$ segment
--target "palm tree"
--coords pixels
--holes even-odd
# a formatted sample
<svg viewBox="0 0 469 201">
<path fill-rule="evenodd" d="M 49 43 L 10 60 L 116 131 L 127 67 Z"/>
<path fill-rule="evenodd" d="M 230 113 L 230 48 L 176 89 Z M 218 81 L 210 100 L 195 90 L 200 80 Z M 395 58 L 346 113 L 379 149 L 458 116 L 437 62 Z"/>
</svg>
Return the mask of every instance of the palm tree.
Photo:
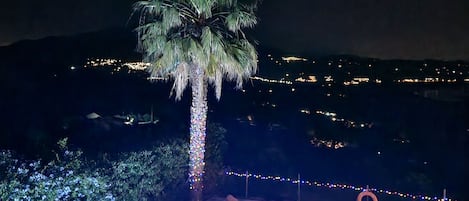
<svg viewBox="0 0 469 201">
<path fill-rule="evenodd" d="M 208 109 L 207 98 L 208 84 L 214 86 L 216 98 L 220 99 L 223 79 L 236 82 L 237 89 L 242 87 L 243 81 L 253 75 L 257 70 L 257 52 L 255 48 L 246 37 L 242 29 L 251 28 L 258 22 L 254 13 L 257 6 L 257 1 L 245 2 L 238 0 L 146 0 L 135 3 L 134 10 L 140 13 L 139 24 L 137 29 L 138 37 L 138 48 L 143 54 L 143 61 L 151 64 L 148 70 L 151 76 L 165 77 L 175 80 L 170 94 L 175 93 L 176 100 L 180 100 L 184 90 L 189 83 L 192 93 L 192 103 L 190 113 L 190 151 L 189 174 L 190 188 L 193 195 L 193 200 L 201 201 L 203 185 L 202 181 L 204 170 L 204 159 L 207 111 Z"/>
</svg>

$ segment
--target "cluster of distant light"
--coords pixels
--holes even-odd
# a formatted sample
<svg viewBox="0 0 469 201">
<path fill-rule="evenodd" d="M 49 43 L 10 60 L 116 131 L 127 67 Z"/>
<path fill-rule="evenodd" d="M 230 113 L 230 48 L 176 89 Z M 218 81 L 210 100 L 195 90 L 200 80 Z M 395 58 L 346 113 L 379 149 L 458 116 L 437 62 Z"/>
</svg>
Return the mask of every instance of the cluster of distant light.
<svg viewBox="0 0 469 201">
<path fill-rule="evenodd" d="M 421 79 L 413 78 L 409 78 L 397 80 L 394 80 L 394 82 L 401 83 L 453 83 L 458 82 L 458 79 L 448 79 L 433 77 L 428 77 L 426 78 Z M 349 81 L 344 81 L 343 84 L 344 86 L 357 85 L 364 83 L 370 83 L 381 84 L 382 80 L 381 79 L 377 79 L 371 80 L 370 78 L 364 77 L 357 77 L 353 78 Z M 313 75 L 308 75 L 310 76 L 297 78 L 293 81 L 304 83 L 317 83 L 318 81 L 317 77 Z M 324 82 L 329 83 L 334 81 L 334 78 L 332 76 L 328 75 L 329 76 L 324 76 Z M 469 78 L 465 78 L 462 82 L 469 82 Z"/>
<path fill-rule="evenodd" d="M 325 147 L 333 149 L 339 149 L 344 148 L 349 145 L 347 144 L 349 143 L 337 141 L 331 140 L 321 140 L 317 138 L 313 138 L 310 142 L 317 147 Z"/>
<path fill-rule="evenodd" d="M 300 57 L 294 56 L 285 56 L 280 58 L 280 60 L 275 59 L 271 54 L 268 54 L 267 56 L 270 60 L 275 62 L 276 64 L 281 66 L 282 64 L 282 62 L 290 63 L 291 62 L 304 62 L 308 61 L 308 59 Z M 313 63 L 315 63 L 314 60 Z"/>
<path fill-rule="evenodd" d="M 126 65 L 122 65 L 122 60 L 114 59 L 106 59 L 101 58 L 97 59 L 87 59 L 87 61 L 85 65 L 84 66 L 85 68 L 94 67 L 92 68 L 105 67 L 113 67 L 111 74 L 113 74 L 121 71 L 123 66 L 125 66 Z M 130 69 L 129 71 L 128 69 L 128 73 L 131 73 Z"/>
<path fill-rule="evenodd" d="M 161 77 L 151 76 L 146 78 L 148 79 L 146 80 L 155 81 L 167 81 L 168 79 L 169 78 Z"/>
<path fill-rule="evenodd" d="M 127 70 L 128 75 L 129 74 L 133 72 L 140 71 L 145 71 L 151 65 L 150 63 L 140 62 L 129 62 L 123 63 L 122 60 L 112 59 L 104 59 L 100 58 L 102 59 L 87 59 L 87 61 L 85 65 L 84 66 L 85 68 L 90 67 L 113 67 L 111 74 L 113 74 L 121 71 L 124 66 Z M 167 80 L 167 78 L 161 77 L 155 77 L 151 76 L 146 78 L 149 80 L 154 81 L 159 80 Z M 70 69 L 74 70 L 76 68 L 74 67 Z"/>
<path fill-rule="evenodd" d="M 463 75 L 463 72 L 459 72 L 455 70 L 451 70 L 445 66 L 444 66 L 440 68 L 435 68 L 435 72 L 439 75 L 441 74 L 445 74 L 446 72 L 446 75 L 455 74 Z M 458 67 L 462 67 L 464 65 L 458 64 Z M 468 65 L 465 65 L 465 67 L 469 67 Z M 426 67 L 426 63 L 424 66 Z M 422 71 L 422 69 L 419 70 Z"/>
<path fill-rule="evenodd" d="M 294 80 L 297 82 L 310 83 L 316 83 L 318 81 L 316 77 L 317 76 L 311 75 L 306 78 L 300 77 Z"/>
<path fill-rule="evenodd" d="M 403 193 L 395 191 L 373 188 L 359 187 L 352 185 L 342 184 L 338 184 L 326 182 L 326 183 L 322 182 L 314 181 L 303 180 L 277 176 L 266 176 L 258 174 L 242 173 L 238 173 L 230 171 L 225 173 L 226 175 L 231 176 L 244 177 L 253 178 L 261 180 L 267 180 L 285 182 L 289 182 L 293 184 L 298 184 L 298 183 L 310 186 L 322 187 L 332 189 L 347 189 L 357 191 L 366 191 L 366 190 L 374 192 L 381 193 L 388 195 L 393 195 L 405 198 L 424 200 L 430 200 L 437 201 L 444 200 L 437 197 L 433 197 L 424 195 L 416 195 L 408 193 Z M 451 199 L 447 199 L 445 200 L 451 201 Z"/>
<path fill-rule="evenodd" d="M 336 113 L 318 110 L 317 109 L 316 114 L 322 115 L 328 117 L 331 121 L 336 122 L 343 122 L 345 126 L 349 127 L 350 128 L 371 128 L 373 125 L 373 123 L 359 122 L 348 120 L 342 118 L 338 118 Z M 301 113 L 310 114 L 311 114 L 311 111 L 307 109 L 301 109 L 299 110 Z"/>
<path fill-rule="evenodd" d="M 107 59 L 99 58 L 97 59 L 87 59 L 87 61 L 84 67 L 117 67 L 127 67 L 129 70 L 142 71 L 149 67 L 151 65 L 150 63 L 140 62 L 129 62 L 123 63 L 122 60 L 114 59 Z"/>
<path fill-rule="evenodd" d="M 277 104 L 269 102 L 264 102 L 266 103 L 261 103 L 261 106 L 264 107 L 268 106 L 274 108 L 278 107 L 277 106 Z M 270 92 L 271 94 L 271 90 L 269 90 Z"/>
<path fill-rule="evenodd" d="M 112 59 L 87 59 L 87 61 L 85 65 L 84 64 L 85 69 L 87 67 L 97 67 L 112 66 L 116 66 L 120 64 L 121 64 L 122 60 Z"/>
<path fill-rule="evenodd" d="M 346 66 L 347 65 L 357 66 L 361 66 L 363 65 L 372 68 L 374 64 L 367 63 L 369 64 L 362 64 L 358 62 L 347 61 L 347 59 L 338 59 L 337 61 L 331 60 L 327 61 L 327 65 L 333 67 L 342 68 Z M 457 74 L 461 75 L 465 74 L 461 71 L 456 71 L 455 68 L 465 67 L 469 67 L 469 65 L 467 64 L 460 64 L 461 63 L 458 64 L 452 68 L 444 66 L 435 68 L 434 71 L 439 75 L 444 75 L 442 74 L 451 75 L 455 75 Z M 300 57 L 295 56 L 281 57 L 281 60 L 277 60 L 270 54 L 267 54 L 268 58 L 272 61 L 274 61 L 275 59 L 275 63 L 279 65 L 282 65 L 281 61 L 289 63 L 293 61 L 300 62 L 304 62 L 308 61 L 308 59 Z M 422 67 L 418 70 L 421 72 L 425 70 L 423 69 L 428 67 L 427 63 L 424 63 Z M 394 69 L 395 72 L 400 71 L 400 69 L 397 65 Z M 317 62 L 313 60 L 312 59 L 312 63 L 314 64 Z"/>
<path fill-rule="evenodd" d="M 462 80 L 464 82 L 469 82 L 469 78 L 458 79 L 452 78 L 450 79 L 446 78 L 431 78 L 417 79 L 419 78 L 408 78 L 404 79 L 394 80 L 394 82 L 401 83 L 454 83 Z M 300 62 L 307 62 L 308 59 L 296 56 L 284 56 L 279 58 L 274 58 L 271 54 L 267 54 L 268 58 L 276 64 L 281 66 L 283 63 Z M 381 84 L 383 80 L 377 79 L 372 80 L 368 78 L 362 78 L 358 77 L 343 82 L 344 86 L 358 85 L 364 83 L 370 83 Z M 346 65 L 361 66 L 362 64 L 341 59 L 336 60 L 338 61 L 329 60 L 326 65 L 333 67 L 342 68 Z M 433 70 L 438 75 L 463 75 L 464 73 L 455 69 L 451 69 L 445 66 L 441 67 L 438 67 Z M 296 78 L 294 81 L 298 82 L 311 83 L 315 83 L 319 81 L 313 74 L 312 76 Z M 428 67 L 428 63 L 424 63 L 422 67 L 418 71 L 422 72 Z M 332 76 L 328 76 L 328 78 L 325 78 L 325 82 L 333 82 Z M 469 67 L 469 65 L 457 64 L 457 67 Z M 394 69 L 395 72 L 401 71 L 400 67 L 396 66 Z M 364 65 L 370 68 L 374 67 L 373 63 Z M 317 62 L 312 59 L 312 63 L 314 64 Z M 276 81 L 268 80 L 271 82 L 275 82 Z M 348 72 L 349 76 L 352 72 Z M 280 79 L 284 80 L 285 78 Z"/>
<path fill-rule="evenodd" d="M 294 61 L 308 61 L 307 59 L 299 57 L 293 56 L 290 56 L 286 57 L 281 57 L 283 61 L 286 61 L 288 63 Z"/>
<path fill-rule="evenodd" d="M 310 75 L 306 78 L 300 77 L 296 79 L 295 80 L 295 81 L 300 82 L 305 82 L 314 83 L 318 82 L 318 80 L 316 76 L 314 75 Z M 334 80 L 332 76 L 331 75 L 327 75 L 325 76 L 324 77 L 324 82 L 333 82 Z M 285 75 L 288 76 L 288 74 Z M 305 73 L 300 73 L 303 74 Z"/>
<path fill-rule="evenodd" d="M 130 62 L 122 63 L 122 60 L 117 59 L 101 58 L 96 59 L 88 59 L 84 67 L 116 67 L 111 74 L 121 71 L 121 67 L 128 67 L 128 73 L 131 73 L 131 71 L 143 71 L 151 65 L 150 63 L 138 62 Z M 422 78 L 424 79 L 409 78 L 397 80 L 394 80 L 394 82 L 401 83 L 453 83 L 459 81 L 456 79 L 448 79 L 433 77 Z M 366 77 L 355 77 L 349 81 L 345 81 L 342 83 L 346 86 L 353 85 L 358 85 L 362 83 L 374 83 L 379 84 L 383 81 L 379 79 L 372 80 Z M 258 80 L 263 82 L 283 84 L 292 85 L 294 82 L 284 78 L 278 79 L 269 79 L 256 76 L 250 78 L 253 80 Z M 308 75 L 310 76 L 297 78 L 293 81 L 297 82 L 308 83 L 318 83 L 318 78 L 314 75 Z M 294 61 L 297 62 L 305 62 L 309 60 L 304 58 L 293 56 L 288 57 L 281 57 L 282 61 L 289 63 Z M 334 78 L 330 75 L 325 75 L 323 78 L 324 82 L 329 83 L 334 83 Z M 462 75 L 462 72 L 452 71 L 445 67 L 441 68 L 446 71 L 449 76 L 450 73 L 454 74 L 458 74 Z M 157 77 L 148 77 L 147 80 L 166 80 L 165 78 Z M 440 69 L 436 67 L 435 71 L 440 75 Z M 464 78 L 462 82 L 469 82 L 469 78 Z M 267 56 L 272 60 L 273 60 L 272 54 Z M 329 61 L 328 65 L 332 65 L 333 61 Z M 399 67 L 395 67 L 395 71 L 399 71 Z M 342 64 L 338 64 L 339 68 L 342 67 Z M 367 67 L 373 67 L 370 63 Z M 289 73 L 284 76 L 289 77 Z M 70 68 L 74 70 L 75 66 Z"/>
<path fill-rule="evenodd" d="M 437 78 L 431 78 L 417 79 L 413 79 L 409 78 L 407 79 L 395 80 L 395 82 L 402 83 L 452 83 L 457 82 L 457 79 L 447 79 L 441 78 L 443 79 Z M 464 82 L 469 82 L 469 79 L 464 79 Z"/>
<path fill-rule="evenodd" d="M 142 71 L 147 69 L 145 68 L 147 68 L 151 65 L 150 63 L 138 62 L 126 62 L 128 63 L 124 63 L 123 66 L 127 67 L 131 70 L 135 70 Z"/>
<path fill-rule="evenodd" d="M 277 80 L 264 78 L 256 76 L 252 76 L 254 77 L 249 78 L 253 80 L 258 80 L 264 82 L 275 83 L 284 84 L 290 85 L 294 84 L 290 81 L 284 80 Z"/>
<path fill-rule="evenodd" d="M 371 80 L 369 79 L 371 78 L 363 77 L 356 77 L 358 78 L 354 78 L 350 81 L 345 81 L 343 84 L 346 86 L 353 85 L 357 85 L 363 83 L 369 83 L 373 82 L 371 83 L 381 84 L 382 82 L 383 81 L 379 79 Z"/>
<path fill-rule="evenodd" d="M 128 63 L 124 63 L 123 66 L 127 67 L 129 70 L 138 71 L 144 71 L 149 67 L 151 66 L 151 63 L 141 62 L 126 62 Z M 167 81 L 168 79 L 164 77 L 150 76 L 146 78 L 148 79 L 146 80 L 155 81 Z"/>
</svg>

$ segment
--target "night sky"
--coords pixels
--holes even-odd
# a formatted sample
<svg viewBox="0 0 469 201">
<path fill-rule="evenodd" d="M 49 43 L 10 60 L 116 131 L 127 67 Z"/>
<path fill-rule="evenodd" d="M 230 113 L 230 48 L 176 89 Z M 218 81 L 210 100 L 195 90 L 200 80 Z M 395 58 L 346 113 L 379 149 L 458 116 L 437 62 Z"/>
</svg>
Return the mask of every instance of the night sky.
<svg viewBox="0 0 469 201">
<path fill-rule="evenodd" d="M 351 54 L 382 58 L 419 59 L 425 58 L 442 59 L 460 59 L 469 60 L 469 4 L 468 0 L 352 0 L 264 0 L 258 13 L 260 22 L 255 31 L 255 37 L 262 45 L 292 53 L 325 54 Z M 123 0 L 87 0 L 73 1 L 45 0 L 41 1 L 33 0 L 3 2 L 0 8 L 0 45 L 7 45 L 19 40 L 39 38 L 54 35 L 65 35 L 93 31 L 115 26 L 124 26 L 130 14 L 133 1 Z"/>
</svg>

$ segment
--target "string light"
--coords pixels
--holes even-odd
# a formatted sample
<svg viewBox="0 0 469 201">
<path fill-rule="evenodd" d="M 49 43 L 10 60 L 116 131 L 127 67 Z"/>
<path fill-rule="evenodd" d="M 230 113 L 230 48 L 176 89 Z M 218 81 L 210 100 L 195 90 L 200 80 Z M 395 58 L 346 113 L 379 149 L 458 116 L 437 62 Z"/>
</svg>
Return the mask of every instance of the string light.
<svg viewBox="0 0 469 201">
<path fill-rule="evenodd" d="M 390 195 L 398 196 L 403 198 L 407 198 L 417 200 L 421 200 L 438 201 L 443 200 L 439 198 L 423 195 L 397 192 L 397 191 L 388 190 L 373 188 L 368 188 L 345 184 L 337 184 L 326 182 L 327 183 L 315 181 L 301 180 L 283 177 L 277 176 L 268 176 L 257 174 L 252 174 L 240 173 L 229 171 L 224 173 L 229 176 L 246 177 L 252 178 L 260 180 L 267 180 L 283 182 L 288 182 L 294 184 L 298 184 L 299 182 L 302 184 L 315 187 L 320 187 L 332 189 L 339 189 L 344 190 L 346 189 L 363 192 L 364 191 L 370 191 L 383 194 Z M 450 199 L 446 199 L 444 200 L 453 201 Z"/>
<path fill-rule="evenodd" d="M 190 189 L 196 191 L 203 191 L 203 184 L 202 180 L 204 172 L 204 168 L 205 164 L 204 159 L 205 146 L 206 126 L 207 111 L 208 109 L 206 97 L 206 81 L 203 77 L 203 71 L 199 68 L 195 68 L 191 79 L 192 81 L 191 85 L 196 85 L 192 87 L 192 95 L 191 116 L 190 139 L 190 148 L 189 153 L 190 157 L 189 166 L 190 167 L 189 176 Z"/>
</svg>

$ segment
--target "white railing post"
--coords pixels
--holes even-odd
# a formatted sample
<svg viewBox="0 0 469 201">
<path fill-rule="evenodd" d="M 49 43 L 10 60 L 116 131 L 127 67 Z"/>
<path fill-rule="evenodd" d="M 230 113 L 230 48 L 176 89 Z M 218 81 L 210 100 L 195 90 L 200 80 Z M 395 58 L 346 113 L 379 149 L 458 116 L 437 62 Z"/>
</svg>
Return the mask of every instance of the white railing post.
<svg viewBox="0 0 469 201">
<path fill-rule="evenodd" d="M 249 197 L 248 196 L 248 192 L 249 180 L 249 173 L 250 172 L 246 171 L 245 186 L 245 198 Z"/>
<path fill-rule="evenodd" d="M 446 201 L 447 200 L 446 193 L 446 188 L 444 188 L 443 191 L 443 201 Z"/>
<path fill-rule="evenodd" d="M 301 180 L 300 173 L 298 173 L 298 181 L 297 179 L 298 185 L 297 195 L 298 199 L 296 200 L 301 201 Z"/>
</svg>

